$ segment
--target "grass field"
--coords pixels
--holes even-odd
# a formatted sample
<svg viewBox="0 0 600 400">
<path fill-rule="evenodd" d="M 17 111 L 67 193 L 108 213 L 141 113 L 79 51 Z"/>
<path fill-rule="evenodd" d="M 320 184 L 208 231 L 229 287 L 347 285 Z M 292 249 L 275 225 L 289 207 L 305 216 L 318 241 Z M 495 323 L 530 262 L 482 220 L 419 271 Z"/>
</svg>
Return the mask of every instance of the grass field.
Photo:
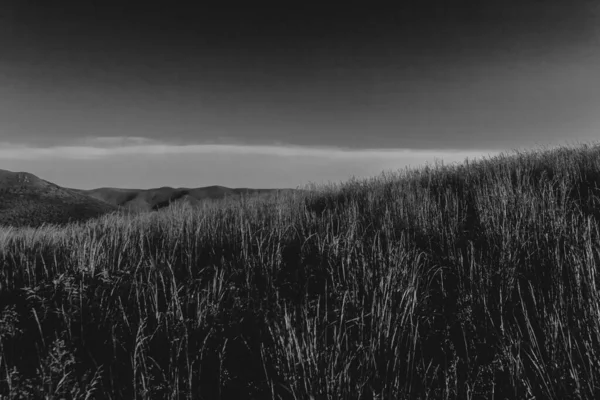
<svg viewBox="0 0 600 400">
<path fill-rule="evenodd" d="M 0 393 L 4 398 L 105 399 L 600 399 L 600 146 L 582 145 L 510 154 L 454 166 L 438 165 L 294 193 L 285 193 L 273 198 L 213 203 L 199 209 L 176 207 L 138 215 L 109 215 L 81 224 L 0 230 Z"/>
</svg>

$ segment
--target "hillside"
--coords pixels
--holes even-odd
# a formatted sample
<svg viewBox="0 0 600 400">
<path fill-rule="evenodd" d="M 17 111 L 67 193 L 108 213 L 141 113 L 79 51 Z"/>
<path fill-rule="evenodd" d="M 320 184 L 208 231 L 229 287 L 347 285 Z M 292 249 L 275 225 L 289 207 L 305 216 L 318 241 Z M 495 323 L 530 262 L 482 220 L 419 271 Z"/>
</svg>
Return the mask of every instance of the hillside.
<svg viewBox="0 0 600 400">
<path fill-rule="evenodd" d="M 72 221 L 81 221 L 96 217 L 117 210 L 114 206 L 66 188 L 61 187 L 29 173 L 0 170 L 0 225 L 21 226 L 38 226 L 44 223 L 55 223 L 60 224 Z"/>
<path fill-rule="evenodd" d="M 243 195 L 257 196 L 263 198 L 279 192 L 289 191 L 291 189 L 267 189 L 231 188 L 220 186 L 212 186 L 193 189 L 164 187 L 144 190 L 138 189 L 102 188 L 87 190 L 62 187 L 26 172 L 14 172 L 0 169 L 0 225 L 15 226 L 39 226 L 45 223 L 65 223 L 71 221 L 82 221 L 115 211 L 124 210 L 139 212 L 159 210 L 173 204 L 185 204 L 195 208 L 205 201 L 220 200 L 226 198 L 238 198 Z"/>
<path fill-rule="evenodd" d="M 109 188 L 101 188 L 89 190 L 82 190 L 72 189 L 80 193 L 115 206 L 133 211 L 149 211 L 161 209 L 171 204 L 184 203 L 193 206 L 195 206 L 206 200 L 218 200 L 226 198 L 224 197 L 236 198 L 242 195 L 250 195 L 267 196 L 275 193 L 279 191 L 285 191 L 290 189 L 267 189 L 231 188 L 220 186 L 210 186 L 198 188 L 178 188 L 164 187 L 152 189 L 131 189 Z"/>
<path fill-rule="evenodd" d="M 438 165 L 330 186 L 247 202 L 221 202 L 203 209 L 167 207 L 157 212 L 126 216 L 111 214 L 85 224 L 56 228 L 0 230 L 0 398 L 187 399 L 450 399 L 600 399 L 600 145 L 519 153 L 451 166 Z"/>
</svg>

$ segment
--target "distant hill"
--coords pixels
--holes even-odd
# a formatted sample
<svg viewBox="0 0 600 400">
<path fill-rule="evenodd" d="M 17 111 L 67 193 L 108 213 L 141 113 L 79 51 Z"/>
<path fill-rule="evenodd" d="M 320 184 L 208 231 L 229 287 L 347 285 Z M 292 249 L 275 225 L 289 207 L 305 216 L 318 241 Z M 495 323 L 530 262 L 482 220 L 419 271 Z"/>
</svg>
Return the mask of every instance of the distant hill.
<svg viewBox="0 0 600 400">
<path fill-rule="evenodd" d="M 15 172 L 0 170 L 0 225 L 21 226 L 38 226 L 44 223 L 55 223 L 60 224 L 75 221 L 80 221 L 97 217 L 103 214 L 117 210 L 117 207 L 81 193 L 75 190 L 64 188 L 26 172 Z"/>
<path fill-rule="evenodd" d="M 72 221 L 80 221 L 94 218 L 109 212 L 126 210 L 136 212 L 159 210 L 172 204 L 185 204 L 196 207 L 207 200 L 220 200 L 226 198 L 235 198 L 245 195 L 269 196 L 282 191 L 289 191 L 294 189 L 267 189 L 229 188 L 221 186 L 212 186 L 197 188 L 177 188 L 165 187 L 150 189 L 101 188 L 89 190 L 66 188 L 44 180 L 30 173 L 0 170 L 0 225 L 21 226 L 38 226 L 44 223 L 64 223 Z"/>
<path fill-rule="evenodd" d="M 293 189 L 260 189 L 238 188 L 229 188 L 221 186 L 209 186 L 198 188 L 178 188 L 164 187 L 152 189 L 131 189 L 109 188 L 101 188 L 89 190 L 83 190 L 71 189 L 77 192 L 118 207 L 128 209 L 132 211 L 149 211 L 161 209 L 175 203 L 185 203 L 193 206 L 197 205 L 206 200 L 218 200 L 227 197 L 238 197 L 244 194 L 250 195 L 267 196 L 275 193 L 279 191 L 288 191 Z"/>
</svg>

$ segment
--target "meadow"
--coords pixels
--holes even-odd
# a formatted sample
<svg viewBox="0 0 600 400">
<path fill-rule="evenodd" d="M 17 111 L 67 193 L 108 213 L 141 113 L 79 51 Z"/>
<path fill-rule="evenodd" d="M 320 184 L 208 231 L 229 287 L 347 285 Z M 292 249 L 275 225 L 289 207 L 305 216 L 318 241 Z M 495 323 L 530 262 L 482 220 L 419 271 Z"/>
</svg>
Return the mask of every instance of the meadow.
<svg viewBox="0 0 600 400">
<path fill-rule="evenodd" d="M 298 191 L 260 199 L 254 198 L 208 203 L 199 208 L 180 206 L 134 215 L 111 214 L 83 223 L 0 229 L 0 399 L 598 399 L 600 396 L 600 145 L 585 145 L 517 152 L 455 165 L 435 165 Z"/>
</svg>

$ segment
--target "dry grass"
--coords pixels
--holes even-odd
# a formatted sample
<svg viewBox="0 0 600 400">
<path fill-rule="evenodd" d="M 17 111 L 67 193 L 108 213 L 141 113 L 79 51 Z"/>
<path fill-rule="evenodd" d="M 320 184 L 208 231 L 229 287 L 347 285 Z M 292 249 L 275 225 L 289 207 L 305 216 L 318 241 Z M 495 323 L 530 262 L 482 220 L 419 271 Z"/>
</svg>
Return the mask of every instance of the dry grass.
<svg viewBox="0 0 600 400">
<path fill-rule="evenodd" d="M 600 329 L 598 184 L 600 180 L 600 148 L 588 145 L 497 157 L 464 165 L 427 167 L 310 191 L 282 194 L 276 198 L 207 204 L 201 209 L 177 207 L 150 214 L 109 216 L 82 224 L 34 229 L 4 229 L 0 234 L 0 393 L 7 398 L 204 399 L 276 398 L 281 399 L 583 399 L 600 397 Z"/>
</svg>

